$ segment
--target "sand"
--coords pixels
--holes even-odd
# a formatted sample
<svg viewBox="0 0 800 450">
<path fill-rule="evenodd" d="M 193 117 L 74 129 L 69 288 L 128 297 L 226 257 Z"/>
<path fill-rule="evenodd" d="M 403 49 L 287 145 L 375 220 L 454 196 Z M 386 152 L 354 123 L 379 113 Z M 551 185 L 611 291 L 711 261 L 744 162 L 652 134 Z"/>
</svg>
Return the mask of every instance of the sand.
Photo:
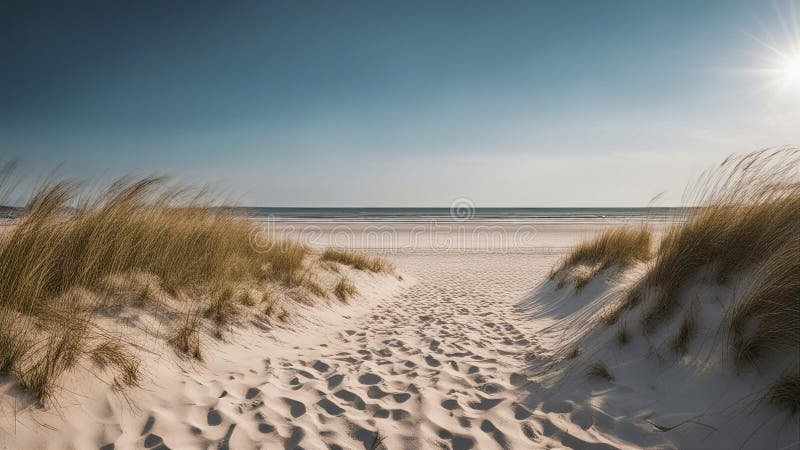
<svg viewBox="0 0 800 450">
<path fill-rule="evenodd" d="M 204 363 L 181 360 L 170 349 L 153 347 L 145 360 L 147 377 L 140 387 L 121 394 L 82 375 L 68 383 L 60 405 L 42 409 L 30 405 L 20 408 L 12 404 L 18 396 L 8 379 L 0 383 L 0 448 L 99 448 L 108 449 L 173 448 L 238 449 L 261 448 L 347 449 L 372 448 L 405 449 L 450 448 L 459 449 L 612 448 L 716 446 L 714 434 L 659 433 L 644 421 L 655 416 L 646 402 L 666 397 L 642 395 L 648 380 L 609 385 L 590 381 L 549 383 L 537 370 L 562 346 L 570 323 L 586 312 L 585 306 L 608 292 L 609 284 L 590 285 L 578 299 L 555 293 L 546 280 L 551 268 L 572 244 L 604 229 L 608 224 L 541 225 L 530 244 L 491 250 L 480 244 L 468 248 L 440 249 L 428 235 L 426 244 L 396 248 L 390 256 L 403 280 L 348 270 L 361 293 L 351 304 L 306 308 L 285 328 L 246 327 L 233 331 L 224 342 L 209 342 Z M 753 445 L 791 443 L 784 433 L 777 441 L 762 437 L 749 442 Z M 686 402 L 692 408 L 702 408 L 702 401 Z M 625 401 L 626 392 L 634 392 L 633 400 Z M 519 225 L 505 224 L 506 230 L 515 230 Z M 331 244 L 317 237 L 319 246 Z M 738 435 L 720 442 L 736 442 Z"/>
</svg>

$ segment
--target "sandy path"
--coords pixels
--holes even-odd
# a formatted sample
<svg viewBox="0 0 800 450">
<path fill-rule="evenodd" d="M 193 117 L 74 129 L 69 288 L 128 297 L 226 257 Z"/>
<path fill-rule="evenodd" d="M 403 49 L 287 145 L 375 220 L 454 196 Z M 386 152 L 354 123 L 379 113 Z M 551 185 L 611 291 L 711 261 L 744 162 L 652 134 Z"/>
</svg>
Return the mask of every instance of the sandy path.
<svg viewBox="0 0 800 450">
<path fill-rule="evenodd" d="M 555 257 L 531 254 L 440 254 L 403 254 L 395 258 L 408 286 L 354 318 L 324 330 L 301 345 L 265 355 L 259 345 L 184 383 L 176 401 L 174 388 L 164 399 L 164 409 L 154 407 L 135 442 L 147 448 L 195 446 L 210 448 L 277 448 L 338 449 L 375 448 L 405 449 L 424 448 L 532 448 L 534 428 L 529 411 L 517 403 L 517 387 L 527 381 L 519 372 L 535 348 L 534 338 L 526 330 L 525 320 L 514 312 L 513 305 L 545 275 Z M 188 405 L 176 411 L 175 403 Z"/>
</svg>

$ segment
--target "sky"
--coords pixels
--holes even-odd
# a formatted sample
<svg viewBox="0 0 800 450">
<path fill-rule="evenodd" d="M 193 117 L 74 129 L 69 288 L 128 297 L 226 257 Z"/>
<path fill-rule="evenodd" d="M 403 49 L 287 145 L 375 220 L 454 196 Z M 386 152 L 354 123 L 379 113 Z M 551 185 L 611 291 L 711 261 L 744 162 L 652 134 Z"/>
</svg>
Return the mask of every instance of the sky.
<svg viewBox="0 0 800 450">
<path fill-rule="evenodd" d="M 0 160 L 18 159 L 20 172 L 30 180 L 54 169 L 61 176 L 84 180 L 110 179 L 125 174 L 169 174 L 182 182 L 209 185 L 249 206 L 447 206 L 456 198 L 469 198 L 477 207 L 642 206 L 662 192 L 658 205 L 679 205 L 685 184 L 730 153 L 800 143 L 800 0 L 771 2 L 711 1 L 498 2 L 488 1 L 293 1 L 234 2 L 1 2 L 0 7 Z"/>
</svg>

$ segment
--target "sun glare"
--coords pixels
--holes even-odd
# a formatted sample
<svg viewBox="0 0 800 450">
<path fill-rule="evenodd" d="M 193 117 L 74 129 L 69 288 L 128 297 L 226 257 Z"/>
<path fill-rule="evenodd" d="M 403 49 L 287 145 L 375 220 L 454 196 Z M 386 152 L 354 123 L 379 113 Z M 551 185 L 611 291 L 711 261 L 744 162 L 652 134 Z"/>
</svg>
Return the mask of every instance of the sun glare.
<svg viewBox="0 0 800 450">
<path fill-rule="evenodd" d="M 800 54 L 792 55 L 786 62 L 786 67 L 784 67 L 784 80 L 787 85 L 797 85 L 800 80 Z"/>
<path fill-rule="evenodd" d="M 800 49 L 800 45 L 790 45 L 791 51 L 784 51 L 772 46 L 765 45 L 769 51 L 770 55 L 766 60 L 764 66 L 756 71 L 765 78 L 765 87 L 771 91 L 777 96 L 785 98 L 793 98 L 800 97 Z"/>
<path fill-rule="evenodd" d="M 763 79 L 763 87 L 772 93 L 774 100 L 788 100 L 792 102 L 800 98 L 800 22 L 798 14 L 795 8 L 791 8 L 780 15 L 777 26 L 768 29 L 760 36 L 751 35 L 751 38 L 759 44 L 761 48 L 757 57 L 762 62 L 751 68 L 752 72 L 759 74 Z"/>
<path fill-rule="evenodd" d="M 780 84 L 783 89 L 800 90 L 800 53 L 792 55 L 788 55 L 785 60 L 782 69 L 780 70 L 781 76 Z"/>
</svg>

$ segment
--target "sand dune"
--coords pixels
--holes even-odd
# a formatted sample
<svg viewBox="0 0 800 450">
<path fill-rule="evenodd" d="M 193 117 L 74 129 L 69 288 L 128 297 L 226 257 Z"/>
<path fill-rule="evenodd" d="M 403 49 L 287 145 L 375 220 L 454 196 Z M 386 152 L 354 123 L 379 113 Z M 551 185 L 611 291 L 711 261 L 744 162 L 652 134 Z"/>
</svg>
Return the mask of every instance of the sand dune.
<svg viewBox="0 0 800 450">
<path fill-rule="evenodd" d="M 184 360 L 168 349 L 151 348 L 144 360 L 148 377 L 140 387 L 119 394 L 102 383 L 87 382 L 86 370 L 67 383 L 59 405 L 45 409 L 13 407 L 14 391 L 6 381 L 0 389 L 4 400 L 0 445 L 7 448 L 204 449 L 294 448 L 313 449 L 451 449 L 624 448 L 792 448 L 796 425 L 761 404 L 745 412 L 731 403 L 752 387 L 752 378 L 674 363 L 655 364 L 645 342 L 621 348 L 607 345 L 612 334 L 586 334 L 587 327 L 612 296 L 639 276 L 636 268 L 616 277 L 598 276 L 577 295 L 570 287 L 559 289 L 546 276 L 564 253 L 546 246 L 509 252 L 434 252 L 423 249 L 397 253 L 390 258 L 403 280 L 343 268 L 361 292 L 349 305 L 337 303 L 296 311 L 288 327 L 267 329 L 248 327 L 232 330 L 225 341 L 208 341 L 203 363 Z M 603 360 L 617 378 L 612 382 L 586 376 L 585 366 L 598 359 Z M 568 364 L 562 364 L 564 349 L 580 342 L 586 352 Z"/>
<path fill-rule="evenodd" d="M 644 267 L 636 267 L 623 274 L 615 274 L 613 269 L 601 273 L 579 292 L 570 285 L 559 288 L 557 279 L 544 282 L 518 303 L 518 309 L 540 327 L 535 333 L 542 350 L 541 358 L 530 362 L 527 371 L 532 381 L 523 404 L 550 423 L 550 429 L 560 428 L 555 444 L 578 448 L 602 448 L 595 445 L 606 443 L 618 448 L 779 449 L 797 448 L 800 443 L 800 424 L 792 413 L 769 404 L 763 397 L 767 384 L 780 374 L 778 367 L 763 365 L 761 371 L 736 372 L 732 367 L 718 327 L 724 312 L 724 301 L 734 295 L 735 287 L 698 282 L 687 291 L 686 297 L 700 299 L 695 336 L 685 355 L 676 355 L 669 346 L 681 320 L 643 337 L 634 311 L 613 326 L 604 326 L 598 323 L 605 309 L 617 302 L 621 293 L 641 278 Z M 607 370 L 608 376 L 592 369 L 598 365 Z M 552 443 L 545 434 L 540 444 Z"/>
<path fill-rule="evenodd" d="M 311 311 L 291 330 L 235 331 L 228 341 L 208 350 L 205 364 L 164 361 L 154 367 L 153 378 L 122 398 L 107 390 L 61 407 L 57 413 L 42 411 L 17 412 L 19 423 L 33 427 L 36 421 L 49 422 L 43 433 L 4 433 L 3 444 L 10 447 L 147 448 L 434 448 L 441 445 L 454 448 L 531 448 L 542 428 L 530 420 L 531 412 L 517 402 L 519 388 L 528 381 L 521 371 L 535 346 L 523 316 L 513 313 L 513 303 L 529 289 L 545 272 L 542 257 L 525 253 L 513 255 L 406 255 L 395 258 L 405 279 L 401 284 L 385 276 L 352 274 L 363 295 L 354 306 L 319 312 Z"/>
</svg>

